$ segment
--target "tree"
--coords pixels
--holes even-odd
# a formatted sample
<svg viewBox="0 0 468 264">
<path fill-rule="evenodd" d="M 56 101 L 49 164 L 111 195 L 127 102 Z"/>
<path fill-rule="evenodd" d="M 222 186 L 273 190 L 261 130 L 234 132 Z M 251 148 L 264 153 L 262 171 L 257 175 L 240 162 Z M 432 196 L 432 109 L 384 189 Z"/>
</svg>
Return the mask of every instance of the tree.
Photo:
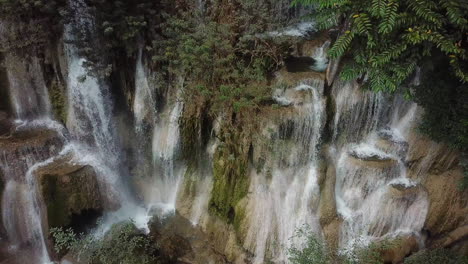
<svg viewBox="0 0 468 264">
<path fill-rule="evenodd" d="M 451 70 L 462 82 L 468 82 L 467 64 L 468 28 L 468 1 L 456 0 L 294 0 L 292 4 L 311 5 L 316 6 L 315 17 L 320 29 L 330 29 L 338 27 L 343 30 L 329 51 L 329 56 L 333 58 L 344 57 L 345 61 L 341 76 L 344 80 L 356 79 L 367 80 L 364 84 L 376 91 L 395 91 L 409 80 L 424 58 L 429 58 L 436 50 L 441 52 L 449 59 Z"/>
</svg>

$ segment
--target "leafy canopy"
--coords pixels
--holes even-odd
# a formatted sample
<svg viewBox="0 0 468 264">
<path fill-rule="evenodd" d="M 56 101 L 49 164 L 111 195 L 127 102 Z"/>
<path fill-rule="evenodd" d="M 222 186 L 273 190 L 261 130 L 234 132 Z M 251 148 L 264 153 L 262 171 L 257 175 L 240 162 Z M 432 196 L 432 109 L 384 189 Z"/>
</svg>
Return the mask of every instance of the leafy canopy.
<svg viewBox="0 0 468 264">
<path fill-rule="evenodd" d="M 340 35 L 329 51 L 329 57 L 334 58 L 344 57 L 348 59 L 341 73 L 341 77 L 346 80 L 359 78 L 368 80 L 365 84 L 375 91 L 394 91 L 403 84 L 408 81 L 423 58 L 430 57 L 433 52 L 440 51 L 449 59 L 451 68 L 455 75 L 463 82 L 468 82 L 468 75 L 466 67 L 467 60 L 468 32 L 468 1 L 454 0 L 294 0 L 292 4 L 311 5 L 316 6 L 315 17 L 320 29 L 329 29 L 339 26 L 343 29 Z"/>
</svg>

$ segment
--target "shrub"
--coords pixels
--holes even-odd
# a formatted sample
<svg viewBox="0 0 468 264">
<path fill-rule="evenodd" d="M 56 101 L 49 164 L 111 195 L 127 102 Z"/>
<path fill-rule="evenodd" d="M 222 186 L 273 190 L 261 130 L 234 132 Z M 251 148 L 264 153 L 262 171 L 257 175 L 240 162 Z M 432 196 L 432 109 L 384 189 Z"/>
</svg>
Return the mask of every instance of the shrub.
<svg viewBox="0 0 468 264">
<path fill-rule="evenodd" d="M 80 237 L 75 234 L 72 229 L 52 228 L 51 233 L 54 240 L 54 247 L 57 252 L 63 253 L 69 250 L 72 254 L 76 256 L 85 263 L 96 264 L 159 264 L 158 251 L 155 245 L 147 236 L 143 234 L 135 227 L 134 223 L 129 221 L 116 224 L 100 239 L 95 238 L 92 234 L 87 236 L 81 235 Z"/>
<path fill-rule="evenodd" d="M 459 256 L 455 254 L 449 250 L 445 249 L 435 249 L 433 250 L 424 250 L 417 253 L 411 256 L 404 261 L 404 264 L 461 264 L 468 264 L 468 258 Z"/>
</svg>

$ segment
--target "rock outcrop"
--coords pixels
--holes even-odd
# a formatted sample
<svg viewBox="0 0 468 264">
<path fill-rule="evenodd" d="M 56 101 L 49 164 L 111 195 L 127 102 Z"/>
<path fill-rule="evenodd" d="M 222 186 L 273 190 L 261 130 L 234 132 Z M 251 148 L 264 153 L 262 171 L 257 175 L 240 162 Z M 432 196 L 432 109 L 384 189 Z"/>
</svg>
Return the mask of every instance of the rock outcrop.
<svg viewBox="0 0 468 264">
<path fill-rule="evenodd" d="M 49 227 L 62 227 L 71 226 L 80 229 L 81 226 L 92 223 L 101 213 L 105 208 L 95 170 L 90 165 L 77 164 L 72 161 L 70 155 L 62 157 L 47 165 L 42 167 L 35 171 L 35 175 L 38 179 L 44 203 L 47 209 L 47 218 Z"/>
</svg>

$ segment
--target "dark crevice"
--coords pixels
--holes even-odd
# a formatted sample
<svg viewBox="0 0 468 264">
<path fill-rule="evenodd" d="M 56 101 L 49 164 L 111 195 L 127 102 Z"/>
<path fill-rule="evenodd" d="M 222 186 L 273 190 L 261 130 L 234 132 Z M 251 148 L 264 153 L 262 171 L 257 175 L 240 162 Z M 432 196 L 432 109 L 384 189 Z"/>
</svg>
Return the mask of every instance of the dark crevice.
<svg viewBox="0 0 468 264">
<path fill-rule="evenodd" d="M 84 209 L 86 210 L 82 210 L 79 214 L 72 213 L 70 219 L 70 224 L 66 227 L 68 228 L 72 228 L 76 235 L 77 234 L 85 233 L 91 229 L 96 227 L 98 218 L 102 216 L 102 211 L 94 209 Z"/>
</svg>

